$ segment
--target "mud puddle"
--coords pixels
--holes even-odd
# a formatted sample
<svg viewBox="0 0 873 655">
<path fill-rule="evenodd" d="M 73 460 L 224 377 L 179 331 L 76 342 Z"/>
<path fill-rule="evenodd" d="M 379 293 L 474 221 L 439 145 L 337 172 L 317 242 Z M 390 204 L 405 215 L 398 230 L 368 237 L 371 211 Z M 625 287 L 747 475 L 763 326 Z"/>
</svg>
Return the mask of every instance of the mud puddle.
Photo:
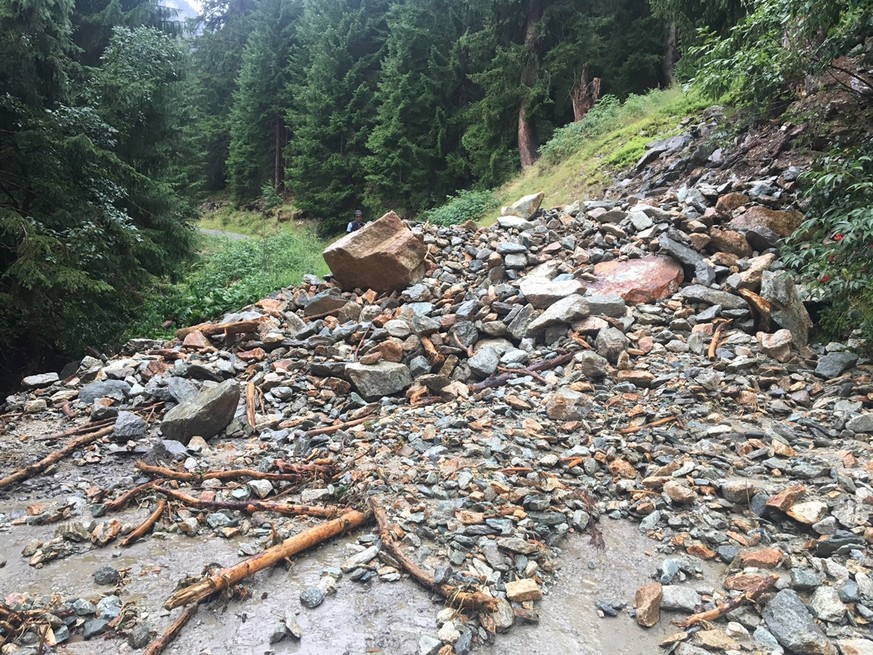
<svg viewBox="0 0 873 655">
<path fill-rule="evenodd" d="M 375 580 L 363 584 L 341 578 L 336 594 L 329 595 L 321 606 L 311 611 L 300 606 L 299 595 L 304 588 L 316 585 L 324 568 L 339 566 L 350 554 L 346 546 L 356 540 L 351 536 L 299 557 L 288 570 L 278 567 L 255 575 L 247 585 L 253 594 L 248 600 L 209 604 L 187 625 L 168 652 L 177 655 L 259 655 L 267 653 L 309 655 L 417 655 L 421 635 L 437 636 L 436 614 L 443 605 L 431 602 L 429 594 L 406 579 L 391 584 Z M 658 652 L 658 641 L 673 631 L 666 619 L 648 632 L 638 627 L 625 611 L 615 618 L 599 618 L 595 605 L 597 599 L 628 601 L 631 606 L 636 588 L 649 580 L 658 559 L 645 554 L 655 546 L 628 522 L 603 520 L 605 550 L 597 551 L 585 537 L 572 537 L 565 542 L 556 579 L 538 608 L 541 619 L 539 625 L 515 626 L 510 633 L 498 636 L 495 644 L 474 651 L 479 655 L 627 655 Z M 151 537 L 125 550 L 117 546 L 88 551 L 34 570 L 20 554 L 27 542 L 51 538 L 55 526 L 19 526 L 0 534 L 0 559 L 8 562 L 0 572 L 0 592 L 93 599 L 112 592 L 112 587 L 98 587 L 91 576 L 100 566 L 109 565 L 126 573 L 119 595 L 124 603 L 134 603 L 150 629 L 161 632 L 181 611 L 167 612 L 160 606 L 183 576 L 200 574 L 205 564 L 214 562 L 224 566 L 238 562 L 241 540 L 228 541 L 213 538 Z M 56 652 L 80 655 L 104 655 L 133 652 L 124 640 L 98 638 L 88 641 L 72 641 Z M 272 646 L 268 640 L 286 611 L 294 611 L 305 636 L 299 643 L 287 639 Z M 145 511 L 124 517 L 132 522 L 145 516 Z"/>
</svg>

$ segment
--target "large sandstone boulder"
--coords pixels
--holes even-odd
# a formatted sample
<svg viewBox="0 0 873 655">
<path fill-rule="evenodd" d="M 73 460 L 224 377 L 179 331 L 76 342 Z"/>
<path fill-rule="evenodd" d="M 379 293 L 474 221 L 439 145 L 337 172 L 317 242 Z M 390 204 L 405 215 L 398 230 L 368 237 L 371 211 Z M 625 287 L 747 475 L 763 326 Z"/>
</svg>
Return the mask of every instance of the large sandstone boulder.
<svg viewBox="0 0 873 655">
<path fill-rule="evenodd" d="M 760 251 L 776 246 L 780 239 L 790 236 L 798 228 L 804 216 L 796 210 L 775 210 L 760 206 L 754 206 L 731 220 L 728 225 L 732 229 L 743 233 L 753 248 Z"/>
<path fill-rule="evenodd" d="M 544 193 L 540 192 L 520 198 L 510 206 L 502 208 L 501 216 L 514 216 L 527 220 L 533 217 L 539 209 L 544 198 Z"/>
<path fill-rule="evenodd" d="M 419 282 L 424 277 L 426 248 L 394 212 L 389 212 L 379 219 L 340 239 L 331 245 L 322 253 L 339 286 L 348 290 L 356 288 L 389 291 L 403 289 Z"/>
<path fill-rule="evenodd" d="M 240 398 L 239 382 L 232 379 L 202 392 L 178 405 L 167 412 L 161 424 L 161 430 L 165 437 L 175 440 L 187 445 L 195 435 L 208 440 L 226 428 L 233 418 Z"/>
</svg>

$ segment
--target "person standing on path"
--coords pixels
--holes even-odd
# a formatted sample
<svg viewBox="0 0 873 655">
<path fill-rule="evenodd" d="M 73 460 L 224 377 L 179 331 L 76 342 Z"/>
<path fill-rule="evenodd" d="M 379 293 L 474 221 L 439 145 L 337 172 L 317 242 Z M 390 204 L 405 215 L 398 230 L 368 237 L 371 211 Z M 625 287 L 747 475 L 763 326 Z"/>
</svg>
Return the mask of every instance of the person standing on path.
<svg viewBox="0 0 873 655">
<path fill-rule="evenodd" d="M 347 228 L 347 233 L 351 233 L 363 227 L 365 223 L 364 222 L 363 215 L 362 211 L 359 209 L 355 211 L 353 221 L 348 223 Z"/>
</svg>

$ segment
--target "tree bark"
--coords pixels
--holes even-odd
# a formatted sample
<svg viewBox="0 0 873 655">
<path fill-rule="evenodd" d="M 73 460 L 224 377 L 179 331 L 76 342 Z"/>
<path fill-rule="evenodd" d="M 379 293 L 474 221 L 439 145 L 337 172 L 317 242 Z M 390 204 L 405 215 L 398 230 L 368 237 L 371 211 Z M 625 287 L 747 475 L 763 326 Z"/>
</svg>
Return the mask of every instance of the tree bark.
<svg viewBox="0 0 873 655">
<path fill-rule="evenodd" d="M 677 38 L 677 29 L 674 21 L 669 24 L 665 44 L 665 50 L 663 66 L 664 79 L 667 87 L 672 86 L 674 81 L 675 65 L 678 53 Z"/>
<path fill-rule="evenodd" d="M 367 521 L 370 515 L 355 510 L 351 510 L 343 516 L 288 538 L 280 544 L 268 549 L 262 553 L 214 573 L 204 580 L 184 588 L 172 594 L 164 604 L 165 609 L 172 609 L 180 606 L 203 601 L 214 593 L 230 588 L 249 576 L 343 533 L 358 527 Z"/>
<path fill-rule="evenodd" d="M 519 106 L 517 133 L 519 154 L 522 168 L 526 168 L 535 163 L 538 157 L 538 141 L 536 127 L 534 121 L 529 117 L 530 101 L 528 94 L 529 89 L 535 84 L 538 70 L 537 29 L 543 13 L 543 0 L 527 0 L 526 7 L 526 19 L 524 40 L 525 60 L 521 82 L 524 94 Z"/>
<path fill-rule="evenodd" d="M 590 78 L 590 66 L 586 62 L 571 92 L 571 100 L 574 113 L 574 123 L 583 119 L 600 97 L 601 91 L 601 78 Z"/>
</svg>

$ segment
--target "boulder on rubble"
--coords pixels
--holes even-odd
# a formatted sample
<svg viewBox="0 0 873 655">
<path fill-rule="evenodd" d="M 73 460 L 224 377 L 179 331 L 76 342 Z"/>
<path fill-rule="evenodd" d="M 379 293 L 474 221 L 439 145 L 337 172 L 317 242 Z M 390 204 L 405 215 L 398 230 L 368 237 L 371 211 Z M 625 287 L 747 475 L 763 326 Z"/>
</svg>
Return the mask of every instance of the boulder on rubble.
<svg viewBox="0 0 873 655">
<path fill-rule="evenodd" d="M 187 445 L 195 435 L 207 440 L 222 431 L 233 419 L 240 397 L 239 383 L 231 378 L 210 389 L 204 391 L 168 411 L 161 424 L 161 430 L 165 437 Z"/>
<path fill-rule="evenodd" d="M 526 220 L 532 218 L 539 209 L 544 198 L 544 192 L 537 193 L 528 195 L 521 198 L 511 205 L 507 207 L 502 207 L 501 216 L 515 216 Z"/>
<path fill-rule="evenodd" d="M 588 286 L 589 292 L 595 292 L 599 295 L 616 294 L 620 296 L 628 303 L 635 304 L 650 303 L 673 294 L 680 286 L 684 278 L 683 267 L 671 257 L 654 255 L 637 259 L 623 260 L 613 260 L 596 264 L 593 270 L 597 280 Z"/>
<path fill-rule="evenodd" d="M 426 247 L 394 212 L 389 212 L 376 221 L 366 225 L 359 230 L 349 234 L 332 244 L 322 253 L 339 287 L 349 290 L 356 288 L 390 291 L 404 289 L 420 281 L 424 277 Z"/>
<path fill-rule="evenodd" d="M 409 368 L 404 364 L 382 361 L 375 364 L 367 365 L 359 363 L 351 363 L 346 366 L 346 372 L 349 377 L 362 397 L 368 400 L 372 400 L 402 392 L 412 385 L 412 378 Z"/>
<path fill-rule="evenodd" d="M 791 332 L 795 345 L 802 348 L 807 345 L 809 332 L 813 324 L 790 274 L 784 271 L 762 271 L 762 277 L 761 296 L 771 304 L 771 317 L 777 324 Z"/>
<path fill-rule="evenodd" d="M 760 206 L 754 206 L 731 220 L 728 225 L 732 229 L 745 234 L 746 238 L 753 248 L 760 251 L 775 247 L 780 239 L 790 236 L 798 227 L 803 217 L 801 213 L 795 210 L 775 210 Z"/>
</svg>

